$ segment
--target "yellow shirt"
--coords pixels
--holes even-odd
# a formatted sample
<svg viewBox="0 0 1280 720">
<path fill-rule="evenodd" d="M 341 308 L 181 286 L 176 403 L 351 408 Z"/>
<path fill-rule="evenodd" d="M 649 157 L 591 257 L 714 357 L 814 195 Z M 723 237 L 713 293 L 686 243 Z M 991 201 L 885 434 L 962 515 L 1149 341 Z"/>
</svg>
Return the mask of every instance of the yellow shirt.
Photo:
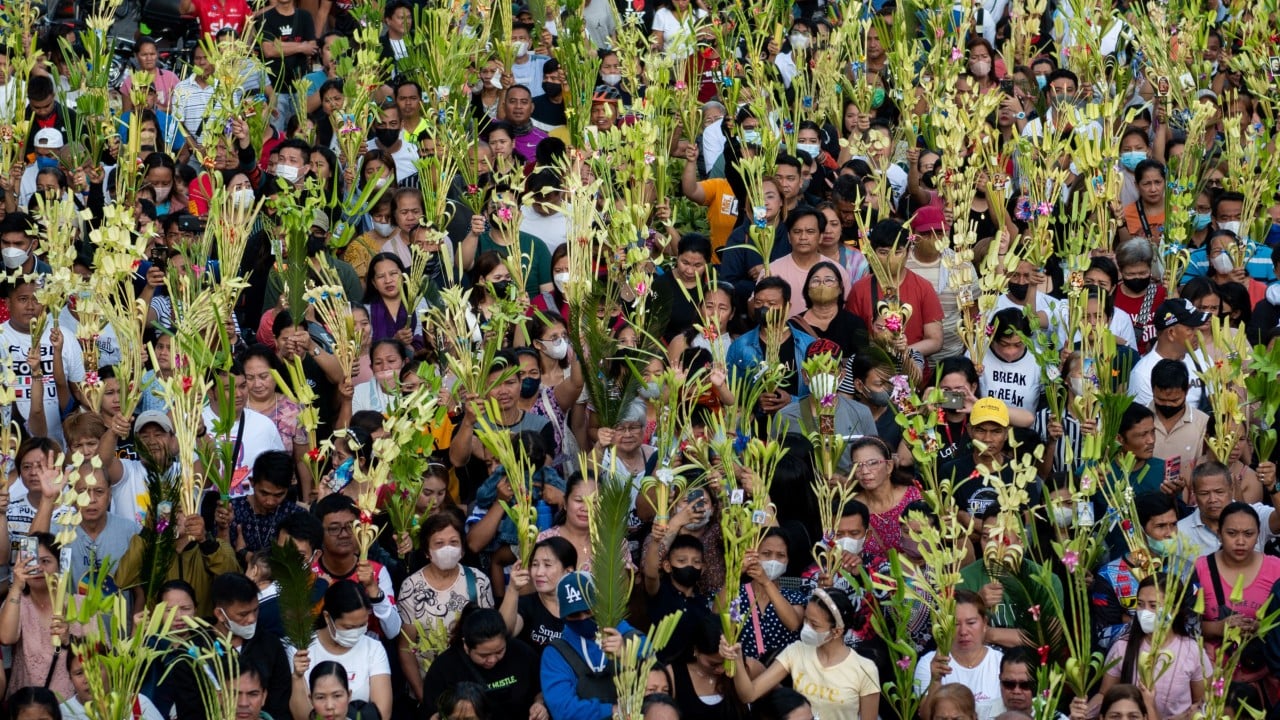
<svg viewBox="0 0 1280 720">
<path fill-rule="evenodd" d="M 795 690 L 805 696 L 811 703 L 814 715 L 825 720 L 860 720 L 860 699 L 871 695 L 878 695 L 881 691 L 878 671 L 874 663 L 852 651 L 844 660 L 832 667 L 824 667 L 818 659 L 817 649 L 800 642 L 794 642 L 780 653 L 775 661 L 788 670 Z"/>
</svg>

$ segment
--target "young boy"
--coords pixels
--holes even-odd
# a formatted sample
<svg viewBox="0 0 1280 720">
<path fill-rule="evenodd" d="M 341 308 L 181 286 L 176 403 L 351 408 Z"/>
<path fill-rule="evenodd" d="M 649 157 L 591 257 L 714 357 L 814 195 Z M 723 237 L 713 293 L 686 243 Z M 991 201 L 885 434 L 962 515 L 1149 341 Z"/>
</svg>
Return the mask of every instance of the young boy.
<svg viewBox="0 0 1280 720">
<path fill-rule="evenodd" d="M 645 556 L 644 578 L 649 618 L 654 625 L 673 612 L 684 611 L 669 644 L 658 654 L 663 662 L 670 662 L 682 655 L 689 645 L 698 621 L 711 614 L 711 595 L 698 595 L 697 588 L 704 568 L 704 548 L 699 538 L 686 534 L 677 534 L 671 541 L 666 557 L 660 564 L 661 574 L 657 573 L 657 552 Z M 665 535 L 665 528 L 655 528 L 655 534 Z M 655 537 L 656 542 L 665 542 L 665 537 Z"/>
</svg>

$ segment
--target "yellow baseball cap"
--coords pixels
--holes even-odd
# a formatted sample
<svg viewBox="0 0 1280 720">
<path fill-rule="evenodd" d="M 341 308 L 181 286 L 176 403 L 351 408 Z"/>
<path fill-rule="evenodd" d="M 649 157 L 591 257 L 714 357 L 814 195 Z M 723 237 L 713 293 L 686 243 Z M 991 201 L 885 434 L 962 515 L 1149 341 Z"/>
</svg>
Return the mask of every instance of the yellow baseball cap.
<svg viewBox="0 0 1280 720">
<path fill-rule="evenodd" d="M 1008 427 L 1010 423 L 1008 408 L 1005 403 L 998 399 L 992 397 L 988 397 L 979 400 L 975 403 L 971 411 L 969 420 L 971 425 L 976 425 L 988 422 L 993 422 L 1003 427 Z"/>
</svg>

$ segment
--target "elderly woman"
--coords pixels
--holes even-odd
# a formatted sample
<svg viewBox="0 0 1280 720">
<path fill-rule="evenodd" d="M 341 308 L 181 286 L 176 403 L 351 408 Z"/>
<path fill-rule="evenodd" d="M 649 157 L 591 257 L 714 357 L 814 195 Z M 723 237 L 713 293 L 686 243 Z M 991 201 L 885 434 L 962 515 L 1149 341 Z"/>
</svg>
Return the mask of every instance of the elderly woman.
<svg viewBox="0 0 1280 720">
<path fill-rule="evenodd" d="M 1156 338 L 1155 310 L 1166 298 L 1166 292 L 1158 276 L 1153 276 L 1155 269 L 1155 259 L 1150 241 L 1141 237 L 1130 240 L 1119 246 L 1116 252 L 1115 259 L 1119 272 L 1120 284 L 1115 289 L 1114 306 L 1131 315 L 1138 342 L 1137 352 L 1145 355 Z"/>
</svg>

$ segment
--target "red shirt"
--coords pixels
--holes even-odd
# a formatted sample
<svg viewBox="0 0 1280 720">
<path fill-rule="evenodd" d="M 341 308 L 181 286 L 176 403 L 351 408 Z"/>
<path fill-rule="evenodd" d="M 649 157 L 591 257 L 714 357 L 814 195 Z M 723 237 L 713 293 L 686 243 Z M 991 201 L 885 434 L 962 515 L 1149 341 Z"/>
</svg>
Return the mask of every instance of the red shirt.
<svg viewBox="0 0 1280 720">
<path fill-rule="evenodd" d="M 1151 282 L 1156 288 L 1153 299 L 1144 314 L 1142 311 L 1144 304 L 1145 295 L 1134 298 L 1127 295 L 1118 288 L 1113 293 L 1115 308 L 1127 312 L 1132 318 L 1136 338 L 1138 342 L 1137 352 L 1141 355 L 1147 353 L 1156 338 L 1157 333 L 1154 323 L 1154 312 L 1166 298 L 1166 290 L 1160 278 L 1153 276 Z"/>
<path fill-rule="evenodd" d="M 944 320 L 943 311 L 936 290 L 928 281 L 912 271 L 906 270 L 899 291 L 903 303 L 911 305 L 912 312 L 906 324 L 905 333 L 908 344 L 915 344 L 924 338 L 924 325 L 931 323 L 940 323 Z M 872 283 L 874 275 L 869 273 L 853 285 L 847 300 L 846 307 L 852 313 L 862 318 L 869 328 L 873 327 L 876 314 L 876 304 L 884 298 L 883 288 L 876 287 L 876 297 L 872 299 Z"/>
<path fill-rule="evenodd" d="M 244 30 L 247 20 L 252 16 L 252 12 L 246 0 L 193 0 L 203 33 L 211 36 L 228 27 L 234 28 L 238 35 Z"/>
</svg>

